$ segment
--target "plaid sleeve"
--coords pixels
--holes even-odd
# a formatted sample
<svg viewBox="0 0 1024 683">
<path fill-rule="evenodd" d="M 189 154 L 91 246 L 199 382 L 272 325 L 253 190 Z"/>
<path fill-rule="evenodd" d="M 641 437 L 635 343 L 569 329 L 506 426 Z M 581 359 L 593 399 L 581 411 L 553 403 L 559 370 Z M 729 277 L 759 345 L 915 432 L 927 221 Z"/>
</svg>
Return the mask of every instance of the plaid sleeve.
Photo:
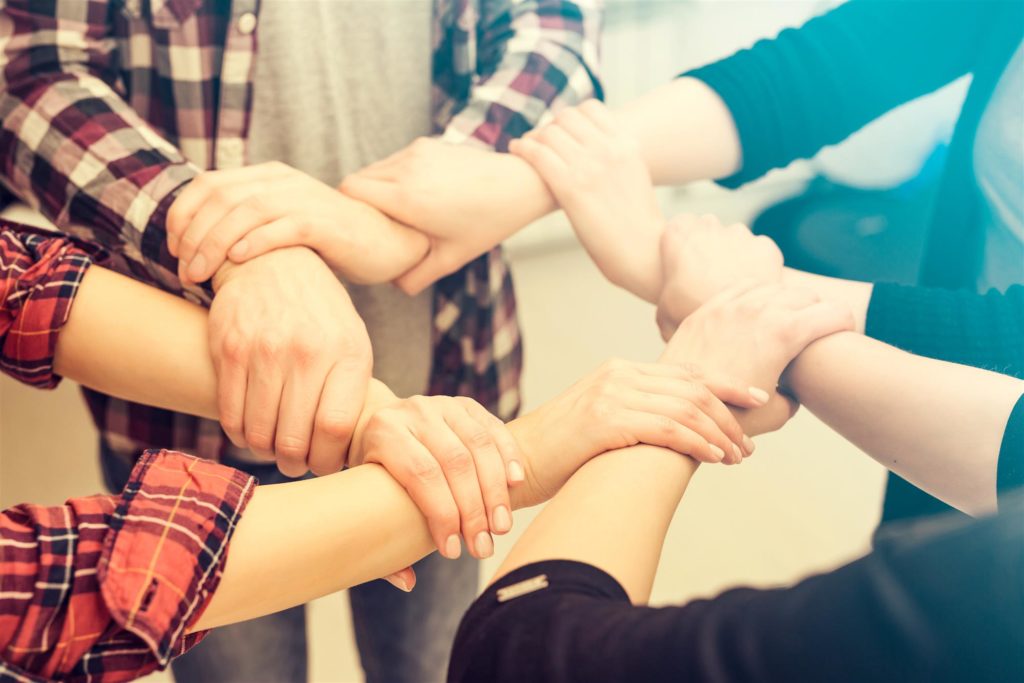
<svg viewBox="0 0 1024 683">
<path fill-rule="evenodd" d="M 119 3 L 106 0 L 8 0 L 0 4 L 0 41 L 3 50 L 0 75 L 0 176 L 9 189 L 56 224 L 59 228 L 98 243 L 123 256 L 135 277 L 173 291 L 181 291 L 174 260 L 164 247 L 166 213 L 180 187 L 199 173 L 176 148 L 161 137 L 125 102 L 113 60 L 117 52 L 111 25 Z"/>
<path fill-rule="evenodd" d="M 217 586 L 226 561 L 227 545 L 257 482 L 236 469 L 170 451 L 149 451 L 140 459 L 121 495 L 73 499 L 58 507 L 23 505 L 0 513 L 0 681 L 127 681 L 158 669 L 199 642 L 205 633 L 184 634 L 197 621 Z"/>
<path fill-rule="evenodd" d="M 0 370 L 21 382 L 40 388 L 54 388 L 61 378 L 54 373 L 53 362 L 58 337 L 68 317 L 81 280 L 93 261 L 104 259 L 102 250 L 55 234 L 0 221 Z"/>
<path fill-rule="evenodd" d="M 455 143 L 464 143 L 470 140 L 506 152 L 508 143 L 538 125 L 551 109 L 574 105 L 589 98 L 603 96 L 597 72 L 602 0 L 482 0 L 479 33 L 478 69 L 467 104 L 449 122 L 442 139 Z"/>
</svg>

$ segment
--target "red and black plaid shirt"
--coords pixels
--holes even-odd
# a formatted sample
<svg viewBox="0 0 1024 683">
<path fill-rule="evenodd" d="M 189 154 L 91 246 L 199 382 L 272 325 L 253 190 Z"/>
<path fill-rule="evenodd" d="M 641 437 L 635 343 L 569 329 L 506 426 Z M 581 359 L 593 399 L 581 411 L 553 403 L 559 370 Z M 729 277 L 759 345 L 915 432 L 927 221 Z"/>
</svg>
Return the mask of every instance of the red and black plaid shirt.
<svg viewBox="0 0 1024 683">
<path fill-rule="evenodd" d="M 25 504 L 0 513 L 0 681 L 126 681 L 160 668 L 201 640 L 202 634 L 185 635 L 199 617 L 220 580 L 230 537 L 255 487 L 255 480 L 239 471 L 208 461 L 168 451 L 149 451 L 138 461 L 122 494 L 73 499 L 56 508 Z M 0 362 L 4 371 L 27 384 L 50 389 L 61 380 L 52 369 L 57 337 L 68 317 L 79 284 L 98 250 L 53 235 L 0 222 Z"/>
<path fill-rule="evenodd" d="M 252 79 L 259 29 L 257 0 L 6 0 L 0 3 L 0 65 L 0 178 L 13 193 L 41 211 L 63 231 L 101 244 L 115 256 L 114 269 L 180 293 L 175 262 L 165 247 L 165 216 L 179 189 L 203 169 L 244 165 L 252 95 Z M 597 95 L 596 66 L 601 0 L 433 0 L 434 127 L 446 140 L 502 149 L 557 108 Z M 471 396 L 506 420 L 518 410 L 521 349 L 510 272 L 497 248 L 435 286 L 431 393 Z M 120 460 L 129 461 L 145 448 L 172 447 L 217 460 L 230 444 L 216 422 L 130 403 L 89 392 L 90 407 L 106 445 Z M 206 303 L 210 292 L 198 289 L 184 294 Z"/>
</svg>

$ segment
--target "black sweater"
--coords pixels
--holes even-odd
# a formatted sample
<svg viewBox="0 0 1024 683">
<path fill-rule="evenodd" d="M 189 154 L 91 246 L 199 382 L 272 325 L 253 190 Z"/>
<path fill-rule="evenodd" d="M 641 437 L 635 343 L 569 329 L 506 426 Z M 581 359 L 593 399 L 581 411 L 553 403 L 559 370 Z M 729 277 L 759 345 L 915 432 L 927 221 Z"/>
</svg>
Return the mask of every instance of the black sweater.
<svg viewBox="0 0 1024 683">
<path fill-rule="evenodd" d="M 449 674 L 451 683 L 525 683 L 697 681 L 727 683 L 781 681 L 1007 682 L 1024 680 L 1024 489 L 1024 402 L 1019 400 L 1008 422 L 999 458 L 1000 515 L 974 521 L 950 515 L 894 526 L 869 555 L 829 573 L 807 579 L 790 588 L 770 590 L 735 589 L 709 600 L 696 600 L 682 607 L 633 607 L 622 587 L 607 573 L 581 562 L 544 561 L 515 570 L 484 592 L 463 619 L 455 643 Z M 517 585 L 530 588 L 517 597 L 501 597 L 501 589 Z"/>
<path fill-rule="evenodd" d="M 998 81 L 1024 35 L 1024 3 L 1019 0 L 853 0 L 824 15 L 727 58 L 684 74 L 703 80 L 721 96 L 733 115 L 743 148 L 743 168 L 722 183 L 733 187 L 840 141 L 890 109 L 934 90 L 966 74 L 972 74 L 972 83 L 958 121 L 929 230 L 920 283 L 930 287 L 973 289 L 983 254 L 984 226 L 979 217 L 982 200 L 973 174 L 973 144 L 980 119 Z M 868 312 L 866 334 L 917 354 L 977 366 L 1024 378 L 1024 288 L 1014 287 L 1004 296 L 876 284 Z M 891 475 L 883 517 L 885 521 L 951 510 L 944 504 Z"/>
</svg>

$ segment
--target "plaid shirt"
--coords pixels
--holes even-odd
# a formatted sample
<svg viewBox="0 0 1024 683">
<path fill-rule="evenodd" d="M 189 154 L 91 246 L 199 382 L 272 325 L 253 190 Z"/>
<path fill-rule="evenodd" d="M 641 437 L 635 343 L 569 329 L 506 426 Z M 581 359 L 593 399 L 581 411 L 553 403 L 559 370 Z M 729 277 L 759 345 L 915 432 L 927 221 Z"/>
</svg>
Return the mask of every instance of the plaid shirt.
<svg viewBox="0 0 1024 683">
<path fill-rule="evenodd" d="M 182 186 L 203 169 L 243 166 L 253 92 L 252 77 L 258 30 L 258 0 L 48 0 L 5 0 L 0 6 L 3 67 L 0 88 L 0 176 L 12 192 L 41 211 L 63 231 L 99 243 L 113 253 L 112 268 L 207 304 L 211 292 L 198 288 L 184 293 L 165 243 L 165 214 Z M 434 123 L 445 140 L 505 150 L 508 142 L 538 124 L 548 111 L 600 94 L 595 74 L 600 0 L 434 0 Z M 509 270 L 498 248 L 435 285 L 431 393 L 471 396 L 505 419 L 518 410 L 521 346 Z M 217 423 L 85 392 L 105 444 L 120 458 L 130 459 L 147 447 L 169 446 L 217 460 L 230 444 Z"/>
<path fill-rule="evenodd" d="M 26 504 L 0 513 L 0 681 L 86 680 L 129 681 L 162 666 L 200 641 L 203 634 L 184 635 L 189 626 L 198 619 L 220 580 L 230 537 L 255 487 L 255 480 L 234 469 L 177 453 L 149 451 L 138 461 L 121 496 L 97 496 L 70 500 L 62 506 L 48 507 Z M 53 388 L 61 380 L 53 371 L 54 348 L 84 274 L 101 250 L 48 233 L 0 221 L 0 362 L 5 373 L 34 387 Z"/>
</svg>

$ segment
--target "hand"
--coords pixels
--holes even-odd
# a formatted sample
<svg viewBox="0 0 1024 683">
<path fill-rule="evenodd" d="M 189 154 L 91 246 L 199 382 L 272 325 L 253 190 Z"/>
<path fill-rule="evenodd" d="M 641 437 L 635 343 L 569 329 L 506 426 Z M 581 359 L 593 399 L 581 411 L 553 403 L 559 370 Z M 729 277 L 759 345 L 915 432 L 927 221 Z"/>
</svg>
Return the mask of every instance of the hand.
<svg viewBox="0 0 1024 683">
<path fill-rule="evenodd" d="M 364 325 L 339 281 L 317 255 L 307 249 L 294 247 L 271 252 L 242 265 L 229 265 L 218 272 L 214 285 L 216 292 L 209 313 L 210 350 L 218 380 L 218 401 L 221 425 L 234 444 L 270 458 L 275 453 L 279 469 L 288 476 L 300 476 L 309 469 L 320 475 L 341 470 L 353 430 L 361 411 L 372 367 L 370 342 Z"/>
<path fill-rule="evenodd" d="M 580 241 L 603 273 L 610 281 L 651 302 L 655 301 L 661 288 L 660 260 L 658 246 L 664 223 L 648 170 L 635 142 L 618 131 L 612 115 L 598 100 L 590 100 L 577 107 L 559 111 L 554 122 L 510 143 L 510 151 L 528 161 L 543 179 L 569 218 Z"/>
<path fill-rule="evenodd" d="M 783 275 L 783 255 L 774 242 L 766 236 L 754 236 L 746 226 L 737 223 L 724 227 L 716 216 L 683 214 L 673 218 L 666 227 L 661 244 L 662 271 L 665 282 L 658 298 L 657 320 L 664 340 L 672 337 L 682 320 L 715 295 L 743 280 L 750 280 L 763 283 L 778 283 Z"/>
<path fill-rule="evenodd" d="M 723 401 L 750 408 L 762 405 L 764 392 L 754 391 L 723 376 L 703 372 L 701 381 L 693 380 L 693 365 L 647 364 L 614 360 L 606 363 L 562 394 L 511 424 L 527 463 L 527 481 L 521 494 L 526 506 L 549 499 L 581 465 L 591 458 L 607 451 L 643 443 L 666 447 L 704 462 L 738 463 L 752 451 L 752 445 Z"/>
<path fill-rule="evenodd" d="M 523 481 L 524 475 L 518 445 L 505 425 L 475 401 L 465 397 L 418 396 L 394 401 L 372 412 L 354 443 L 349 461 L 353 466 L 372 461 L 383 466 L 406 490 L 425 516 L 441 555 L 455 560 L 461 553 L 459 538 L 460 530 L 470 552 L 479 559 L 493 555 L 492 533 L 503 534 L 510 530 L 512 523 L 509 487 Z"/>
<path fill-rule="evenodd" d="M 795 407 L 787 409 L 775 391 L 782 373 L 790 362 L 813 341 L 837 332 L 852 329 L 853 321 L 849 308 L 833 303 L 820 301 L 817 295 L 807 290 L 744 281 L 714 297 L 684 321 L 670 340 L 662 360 L 692 362 L 712 373 L 727 373 L 753 386 L 769 388 L 774 394 L 770 402 L 775 419 L 760 423 L 757 433 L 778 428 L 790 417 Z M 745 421 L 748 430 L 754 431 Z"/>
<path fill-rule="evenodd" d="M 189 183 L 171 206 L 167 220 L 168 246 L 171 253 L 179 258 L 179 275 L 184 283 L 201 282 L 210 278 L 228 258 L 235 263 L 242 263 L 273 250 L 291 246 L 306 246 L 316 251 L 332 269 L 353 283 L 370 284 L 391 281 L 419 262 L 426 253 L 429 244 L 423 235 L 388 218 L 378 211 L 285 164 L 272 162 L 244 168 L 206 172 Z"/>
<path fill-rule="evenodd" d="M 396 284 L 408 293 L 415 294 L 494 247 L 509 236 L 552 210 L 552 200 L 543 183 L 526 163 L 512 156 L 465 146 L 458 146 L 427 138 L 420 138 L 403 150 L 346 178 L 340 186 L 343 192 L 376 208 L 395 219 L 415 228 L 430 238 L 430 250 L 425 259 L 397 280 Z"/>
</svg>

